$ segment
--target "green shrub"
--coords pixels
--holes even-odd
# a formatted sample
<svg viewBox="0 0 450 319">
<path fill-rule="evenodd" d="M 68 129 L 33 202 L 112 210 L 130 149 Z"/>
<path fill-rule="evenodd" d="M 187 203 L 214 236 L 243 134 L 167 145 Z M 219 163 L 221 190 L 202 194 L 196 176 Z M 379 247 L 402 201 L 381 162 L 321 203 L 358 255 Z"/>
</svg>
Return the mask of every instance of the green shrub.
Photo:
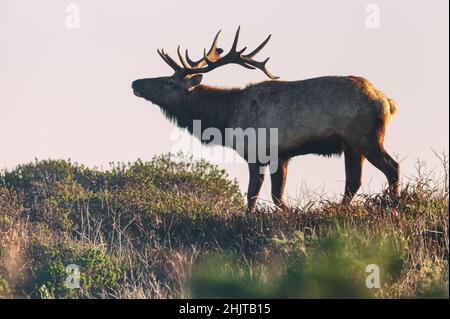
<svg viewBox="0 0 450 319">
<path fill-rule="evenodd" d="M 131 164 L 114 164 L 110 171 L 100 171 L 62 160 L 37 161 L 24 165 L 19 165 L 15 170 L 2 172 L 0 176 L 0 187 L 6 188 L 23 195 L 23 206 L 30 210 L 33 221 L 41 222 L 63 232 L 78 230 L 81 222 L 81 216 L 88 213 L 95 218 L 101 218 L 113 212 L 121 216 L 125 225 L 138 214 L 147 225 L 153 221 L 152 215 L 168 213 L 194 216 L 208 214 L 230 214 L 243 211 L 244 202 L 236 181 L 230 181 L 225 171 L 203 160 L 196 161 L 181 154 L 169 154 L 156 157 L 150 162 L 137 161 Z"/>
<path fill-rule="evenodd" d="M 110 291 L 116 288 L 121 277 L 122 271 L 117 262 L 113 257 L 109 256 L 102 250 L 96 247 L 74 247 L 66 243 L 46 244 L 35 242 L 30 245 L 27 258 L 28 257 L 30 268 L 30 276 L 27 289 L 29 294 L 34 297 L 59 298 L 88 297 L 97 297 Z M 78 265 L 80 273 L 80 289 L 66 287 L 66 281 L 67 276 L 66 267 L 70 264 Z"/>
</svg>

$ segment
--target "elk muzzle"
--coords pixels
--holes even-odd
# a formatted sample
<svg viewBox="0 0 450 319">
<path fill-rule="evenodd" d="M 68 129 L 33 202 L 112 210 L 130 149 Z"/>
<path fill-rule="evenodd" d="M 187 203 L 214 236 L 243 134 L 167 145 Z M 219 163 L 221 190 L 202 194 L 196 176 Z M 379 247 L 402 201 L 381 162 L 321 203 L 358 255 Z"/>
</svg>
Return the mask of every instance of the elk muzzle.
<svg viewBox="0 0 450 319">
<path fill-rule="evenodd" d="M 142 80 L 136 80 L 132 82 L 132 86 L 131 86 L 133 90 L 134 95 L 138 97 L 143 97 L 141 91 L 141 84 Z"/>
</svg>

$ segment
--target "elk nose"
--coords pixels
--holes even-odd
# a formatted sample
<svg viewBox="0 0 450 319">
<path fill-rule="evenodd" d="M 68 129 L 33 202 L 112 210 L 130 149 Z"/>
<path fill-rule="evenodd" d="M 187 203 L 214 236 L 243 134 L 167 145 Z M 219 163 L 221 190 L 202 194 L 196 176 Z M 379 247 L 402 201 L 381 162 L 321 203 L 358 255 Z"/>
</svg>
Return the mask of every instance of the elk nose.
<svg viewBox="0 0 450 319">
<path fill-rule="evenodd" d="M 139 83 L 141 83 L 141 81 L 139 80 L 135 80 L 137 81 L 133 81 L 131 87 L 132 85 L 132 88 L 134 95 L 138 97 L 142 97 L 142 93 L 141 95 L 139 88 L 138 90 Z"/>
</svg>

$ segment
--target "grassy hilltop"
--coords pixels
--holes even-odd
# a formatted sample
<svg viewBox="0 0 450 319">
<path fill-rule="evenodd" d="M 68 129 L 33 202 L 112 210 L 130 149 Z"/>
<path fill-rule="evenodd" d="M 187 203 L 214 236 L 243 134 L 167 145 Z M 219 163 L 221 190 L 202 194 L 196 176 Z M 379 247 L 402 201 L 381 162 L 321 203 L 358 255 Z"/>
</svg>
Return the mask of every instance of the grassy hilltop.
<svg viewBox="0 0 450 319">
<path fill-rule="evenodd" d="M 157 298 L 220 297 L 325 298 L 353 297 L 403 298 L 414 297 L 448 298 L 449 219 L 448 202 L 448 166 L 445 160 L 443 179 L 433 178 L 419 170 L 417 176 L 404 182 L 400 202 L 393 203 L 381 196 L 361 196 L 348 208 L 332 202 L 312 202 L 304 206 L 278 212 L 270 207 L 262 207 L 253 214 L 245 214 L 245 203 L 236 182 L 230 181 L 225 172 L 206 162 L 165 155 L 148 162 L 137 162 L 126 165 L 116 165 L 107 171 L 91 169 L 66 161 L 37 161 L 0 173 L 0 298 Z M 80 289 L 70 289 L 65 286 L 66 266 L 74 263 L 80 267 Z M 380 288 L 368 289 L 366 266 L 376 264 L 380 271 Z"/>
</svg>

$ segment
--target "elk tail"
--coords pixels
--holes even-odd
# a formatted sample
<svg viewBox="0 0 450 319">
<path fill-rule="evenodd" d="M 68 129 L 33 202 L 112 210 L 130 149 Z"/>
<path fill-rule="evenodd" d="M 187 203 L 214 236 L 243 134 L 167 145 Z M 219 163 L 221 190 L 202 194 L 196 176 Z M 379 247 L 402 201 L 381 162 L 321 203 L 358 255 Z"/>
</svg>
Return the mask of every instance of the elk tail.
<svg viewBox="0 0 450 319">
<path fill-rule="evenodd" d="M 394 100 L 390 98 L 388 98 L 389 106 L 389 111 L 391 116 L 393 116 L 397 111 L 398 110 L 397 105 L 395 101 L 396 100 Z"/>
</svg>

